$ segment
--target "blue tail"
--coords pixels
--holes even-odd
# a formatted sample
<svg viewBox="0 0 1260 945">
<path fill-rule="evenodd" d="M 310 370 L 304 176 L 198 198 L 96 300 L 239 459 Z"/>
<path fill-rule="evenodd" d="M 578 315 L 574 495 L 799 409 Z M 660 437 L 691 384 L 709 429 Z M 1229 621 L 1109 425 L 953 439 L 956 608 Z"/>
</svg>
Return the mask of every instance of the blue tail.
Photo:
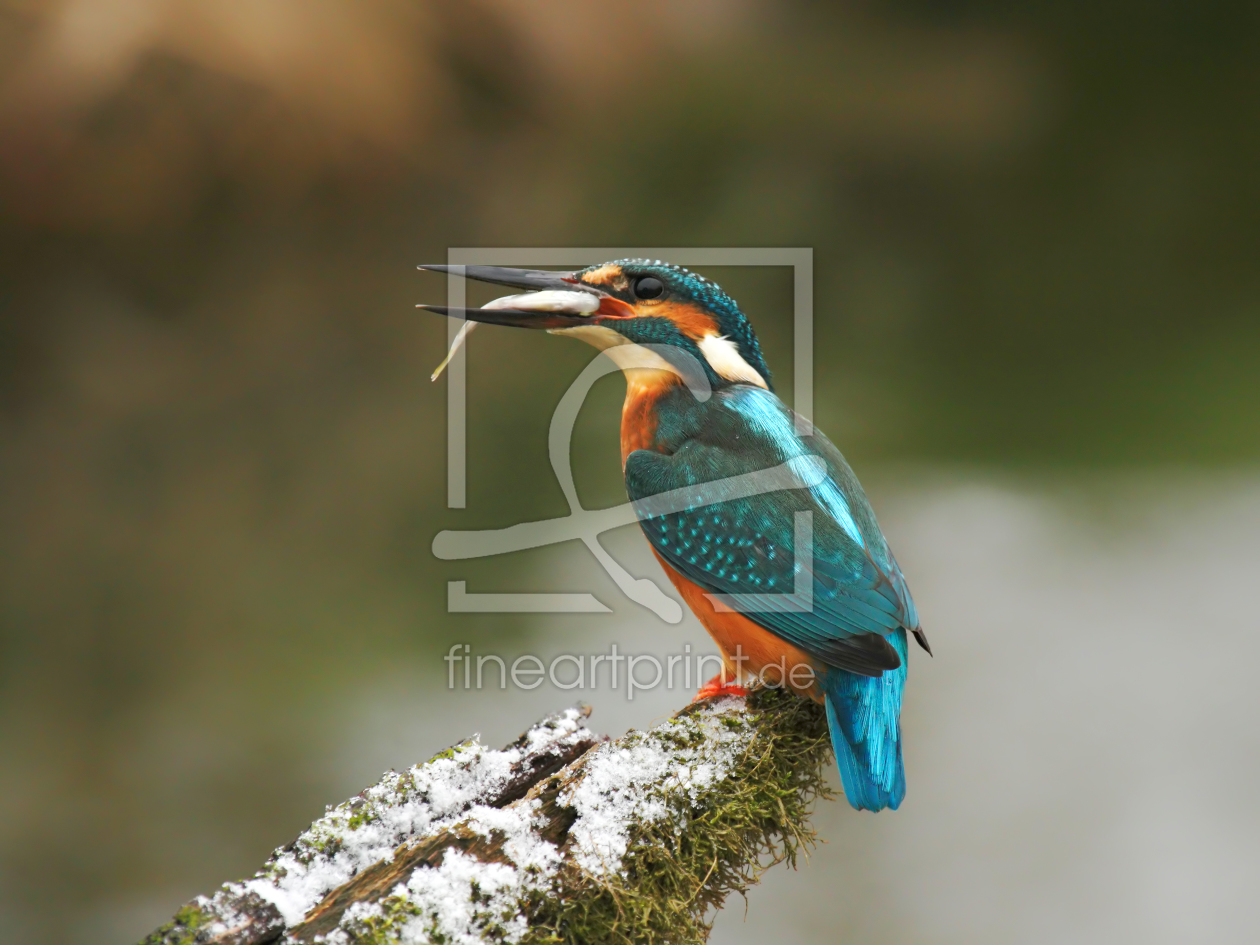
<svg viewBox="0 0 1260 945">
<path fill-rule="evenodd" d="M 830 734 L 846 797 L 854 809 L 876 811 L 886 808 L 897 809 L 906 794 L 899 719 L 908 658 L 906 631 L 898 629 L 887 637 L 901 658 L 901 667 L 878 678 L 865 677 L 839 669 L 831 669 L 823 681 Z"/>
</svg>

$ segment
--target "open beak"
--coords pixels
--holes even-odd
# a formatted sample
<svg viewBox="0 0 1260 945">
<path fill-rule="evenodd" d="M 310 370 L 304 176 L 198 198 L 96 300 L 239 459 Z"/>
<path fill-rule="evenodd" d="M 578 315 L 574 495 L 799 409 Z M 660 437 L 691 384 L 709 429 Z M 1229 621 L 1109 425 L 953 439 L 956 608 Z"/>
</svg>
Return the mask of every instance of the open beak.
<svg viewBox="0 0 1260 945">
<path fill-rule="evenodd" d="M 421 265 L 420 270 L 461 275 L 479 281 L 527 290 L 521 294 L 497 299 L 480 308 L 457 308 L 435 305 L 418 305 L 422 309 L 452 317 L 490 324 L 550 330 L 572 327 L 589 322 L 592 315 L 597 314 L 606 299 L 617 301 L 595 287 L 581 283 L 575 273 L 486 266 Z"/>
</svg>

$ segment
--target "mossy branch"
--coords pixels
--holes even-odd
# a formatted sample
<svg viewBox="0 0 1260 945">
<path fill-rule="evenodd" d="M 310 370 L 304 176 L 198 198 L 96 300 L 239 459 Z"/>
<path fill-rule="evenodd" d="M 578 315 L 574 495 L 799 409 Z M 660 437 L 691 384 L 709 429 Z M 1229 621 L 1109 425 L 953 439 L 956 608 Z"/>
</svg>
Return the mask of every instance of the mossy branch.
<svg viewBox="0 0 1260 945">
<path fill-rule="evenodd" d="M 573 709 L 543 721 L 501 752 L 467 741 L 402 774 L 395 773 L 329 812 L 270 860 L 254 878 L 192 901 L 142 945 L 265 945 L 275 943 L 509 942 L 530 945 L 704 942 L 714 913 L 732 892 L 743 893 L 770 864 L 795 860 L 815 839 L 807 819 L 815 798 L 828 795 L 822 772 L 831 752 L 821 708 L 779 690 L 761 689 L 744 699 L 726 697 L 693 704 L 650 732 L 632 732 L 615 741 L 600 740 L 583 725 L 588 709 Z"/>
</svg>

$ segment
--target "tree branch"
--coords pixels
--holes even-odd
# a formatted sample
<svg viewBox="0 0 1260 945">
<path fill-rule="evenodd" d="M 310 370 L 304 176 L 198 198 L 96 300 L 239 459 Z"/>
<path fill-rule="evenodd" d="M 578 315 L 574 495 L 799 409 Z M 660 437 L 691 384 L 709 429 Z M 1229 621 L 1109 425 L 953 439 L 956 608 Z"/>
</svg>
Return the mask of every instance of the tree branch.
<svg viewBox="0 0 1260 945">
<path fill-rule="evenodd" d="M 571 709 L 546 719 L 499 752 L 468 740 L 401 774 L 390 771 L 379 783 L 329 811 L 289 845 L 278 850 L 256 876 L 189 903 L 141 945 L 268 945 L 274 943 L 508 942 L 512 943 L 703 942 L 715 911 L 731 892 L 743 893 L 769 865 L 794 858 L 814 841 L 807 817 L 815 797 L 828 795 L 821 769 L 831 756 L 822 708 L 781 691 L 762 689 L 743 699 L 727 697 L 693 704 L 650 732 L 632 732 L 613 742 L 596 737 L 583 724 L 590 709 Z"/>
</svg>

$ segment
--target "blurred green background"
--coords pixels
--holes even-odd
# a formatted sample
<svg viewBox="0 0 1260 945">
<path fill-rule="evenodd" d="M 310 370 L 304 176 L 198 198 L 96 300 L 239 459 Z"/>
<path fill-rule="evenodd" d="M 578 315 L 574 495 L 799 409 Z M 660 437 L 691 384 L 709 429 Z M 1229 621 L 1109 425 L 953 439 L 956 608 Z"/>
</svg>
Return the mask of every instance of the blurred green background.
<svg viewBox="0 0 1260 945">
<path fill-rule="evenodd" d="M 1215 629 L 1255 630 L 1246 578 L 1260 569 L 1253 498 L 1260 456 L 1260 7 L 1246 2 L 668 2 L 7 0 L 0 4 L 0 927 L 7 942 L 126 942 L 138 938 L 194 894 L 252 870 L 323 808 L 470 731 L 443 700 L 441 656 L 453 641 L 522 649 L 546 631 L 523 617 L 445 614 L 445 580 L 466 577 L 470 590 L 586 589 L 597 576 L 587 556 L 450 564 L 434 561 L 429 543 L 440 528 L 491 527 L 564 512 L 545 456 L 551 407 L 591 354 L 578 344 L 488 328 L 472 338 L 469 357 L 469 510 L 445 509 L 445 388 L 427 380 L 445 347 L 446 325 L 412 305 L 442 300 L 443 280 L 414 269 L 445 260 L 448 246 L 812 246 L 815 251 L 817 418 L 862 475 L 905 563 L 939 657 L 915 664 L 942 680 L 963 672 L 941 627 L 968 625 L 991 591 L 1012 600 L 992 640 L 1048 601 L 981 567 L 952 576 L 956 541 L 1016 558 L 1042 577 L 1080 563 L 1079 536 L 1048 545 L 990 543 L 990 520 L 1023 536 L 1070 517 L 1096 541 L 1089 573 L 1156 575 L 1124 592 L 1142 598 L 1181 581 L 1237 608 L 1170 625 L 1167 667 L 1184 667 Z M 1004 925 L 906 925 L 916 902 L 871 879 L 845 908 L 847 941 L 1031 941 L 1048 928 L 1018 909 Z M 612 504 L 623 497 L 616 452 L 618 379 L 602 381 L 579 425 L 576 465 L 585 503 Z M 784 388 L 791 375 L 790 275 L 773 269 L 710 272 L 739 299 L 762 335 Z M 1205 523 L 1227 530 L 1240 580 L 1140 557 L 1154 530 Z M 929 694 L 906 710 L 921 722 L 917 776 L 930 785 Z M 1255 701 L 1219 709 L 1255 741 Z M 1038 664 L 1033 640 L 987 678 Z M 1167 680 L 1184 690 L 1210 683 L 1215 664 Z M 844 874 L 819 872 L 792 889 L 831 890 Z M 521 717 L 478 723 L 495 739 L 520 729 Z M 1080 640 L 1072 666 L 1093 666 L 1094 639 Z M 1122 935 L 1124 911 L 1088 928 Z M 724 942 L 752 933 L 723 915 Z M 893 845 L 865 824 L 850 838 Z M 1167 528 L 1143 516 L 1184 508 Z M 949 611 L 948 589 L 976 583 Z M 1195 547 L 1221 549 L 1210 527 Z M 812 925 L 798 940 L 832 941 Z"/>
</svg>

